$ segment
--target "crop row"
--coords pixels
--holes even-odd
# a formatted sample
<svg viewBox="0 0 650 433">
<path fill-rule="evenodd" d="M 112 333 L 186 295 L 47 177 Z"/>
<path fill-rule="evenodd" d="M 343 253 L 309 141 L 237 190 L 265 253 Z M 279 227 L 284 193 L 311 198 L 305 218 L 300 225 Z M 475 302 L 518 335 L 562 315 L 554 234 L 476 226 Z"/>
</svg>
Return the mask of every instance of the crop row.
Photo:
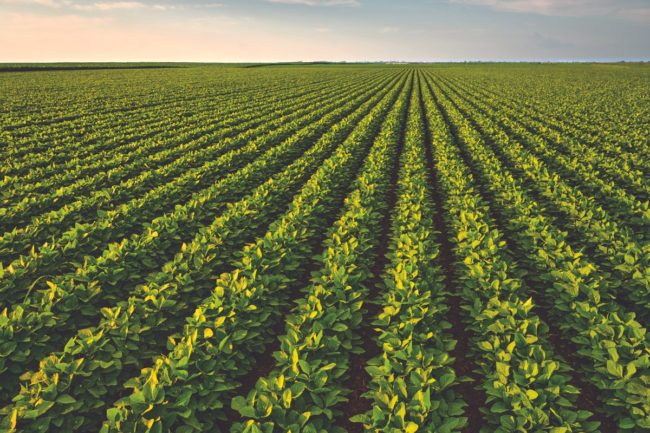
<svg viewBox="0 0 650 433">
<path fill-rule="evenodd" d="M 533 154 L 526 152 L 520 142 L 481 117 L 474 116 L 483 136 L 500 144 L 493 149 L 503 162 L 525 182 L 528 191 L 534 193 L 535 201 L 557 211 L 565 225 L 575 233 L 572 243 L 589 247 L 585 252 L 588 257 L 596 259 L 600 268 L 608 273 L 608 277 L 604 283 L 610 286 L 607 290 L 613 298 L 619 297 L 627 301 L 639 315 L 643 324 L 648 323 L 648 306 L 650 306 L 650 243 L 640 235 L 634 236 L 634 232 L 628 228 L 636 223 L 649 229 L 648 222 L 642 213 L 638 216 L 631 214 L 635 207 L 633 203 L 626 203 L 622 208 L 628 210 L 626 218 L 621 211 L 620 221 L 613 219 L 600 205 L 605 199 L 596 199 L 575 188 L 547 167 L 548 158 L 538 158 Z M 485 113 L 479 109 L 473 108 L 473 113 Z M 538 142 L 536 148 L 543 148 L 542 144 Z M 603 285 L 603 296 L 606 289 Z"/>
<path fill-rule="evenodd" d="M 182 374 L 190 368 L 203 370 L 206 362 L 217 364 L 211 352 L 224 349 L 224 357 L 231 352 L 231 344 L 246 342 L 242 354 L 232 351 L 233 359 L 224 358 L 220 368 L 230 369 L 244 366 L 252 361 L 245 353 L 255 353 L 263 343 L 260 338 L 269 332 L 262 321 L 249 321 L 242 317 L 225 315 L 222 320 L 204 322 L 201 318 L 219 315 L 228 304 L 244 315 L 250 312 L 267 318 L 271 311 L 277 314 L 272 304 L 260 303 L 258 309 L 248 309 L 248 303 L 233 296 L 223 297 L 224 292 L 245 294 L 258 292 L 264 296 L 266 287 L 273 293 L 299 277 L 296 266 L 308 259 L 311 246 L 307 240 L 315 235 L 318 225 L 312 225 L 323 220 L 336 204 L 337 197 L 348 182 L 356 161 L 361 159 L 371 137 L 364 134 L 368 122 L 377 122 L 381 113 L 390 103 L 390 98 L 383 98 L 384 91 L 365 103 L 361 110 L 344 118 L 339 127 L 335 127 L 319 142 L 321 147 L 338 143 L 363 118 L 353 133 L 318 170 L 294 200 L 287 213 L 270 227 L 268 233 L 237 255 L 238 269 L 222 275 L 205 300 L 201 301 L 194 314 L 189 314 L 185 329 L 181 331 L 182 317 L 174 317 L 175 325 L 170 327 L 170 338 L 152 342 L 157 351 L 162 351 L 167 343 L 171 345 L 168 354 L 157 357 L 153 368 L 144 369 L 140 377 L 127 381 L 109 381 L 119 371 L 126 380 L 135 370 L 120 366 L 125 351 L 134 362 L 147 363 L 140 355 L 142 343 L 137 334 L 123 333 L 128 328 L 134 309 L 113 308 L 105 311 L 104 328 L 97 328 L 98 334 L 91 333 L 84 339 L 71 339 L 75 345 L 62 353 L 53 355 L 41 363 L 43 369 L 33 376 L 39 378 L 37 384 L 23 394 L 15 408 L 15 414 L 33 415 L 27 408 L 39 399 L 30 397 L 33 392 L 41 397 L 44 383 L 50 383 L 56 390 L 56 394 L 77 391 L 75 399 L 78 412 L 73 411 L 70 416 L 62 418 L 54 414 L 68 411 L 64 405 L 57 411 L 49 410 L 57 398 L 49 399 L 42 408 L 48 411 L 47 415 L 30 422 L 28 430 L 46 429 L 53 422 L 60 426 L 95 425 L 97 418 L 92 410 L 97 403 L 110 404 L 119 394 L 123 384 L 134 388 L 141 379 L 147 390 L 155 377 L 174 383 L 195 377 Z M 132 413 L 133 420 L 138 420 L 141 411 L 139 401 L 143 393 L 135 389 L 134 397 L 118 403 L 119 413 Z M 218 337 L 223 338 L 234 334 L 223 334 L 223 327 L 252 325 L 260 331 L 237 332 L 233 341 L 223 340 L 223 344 L 212 344 Z M 168 394 L 177 397 L 191 385 L 169 387 L 170 383 L 156 383 L 156 395 Z M 82 388 L 77 388 L 74 383 L 78 367 L 92 373 L 88 377 L 95 385 L 87 384 Z M 186 397 L 182 397 L 179 409 L 162 411 L 171 419 L 177 418 L 179 412 L 185 412 Z M 205 386 L 213 386 L 220 391 L 218 375 L 212 384 L 202 377 L 197 393 Z M 113 382 L 112 390 L 93 396 L 95 386 L 101 388 Z M 155 300 L 157 292 L 151 292 L 140 302 L 145 306 Z M 161 307 L 173 307 L 164 301 L 167 292 L 160 290 Z M 68 380 L 51 381 L 67 371 Z M 54 374 L 50 369 L 53 364 L 63 368 Z M 109 411 L 109 421 L 116 421 L 115 411 Z M 206 338 L 210 332 L 203 329 L 210 325 L 214 339 Z M 75 359 L 86 359 L 87 363 L 77 366 Z M 125 403 L 132 407 L 129 411 L 123 412 Z M 94 343 L 97 335 L 107 336 Z M 255 291 L 254 286 L 256 280 L 261 286 Z M 144 393 L 144 398 L 151 399 L 153 395 Z M 210 408 L 210 402 L 198 399 Z M 218 394 L 214 394 L 215 404 L 219 401 Z M 122 320 L 112 320 L 111 314 Z M 383 101 L 373 108 L 379 98 Z M 79 349 L 86 355 L 80 357 Z M 186 359 L 191 354 L 193 361 Z M 11 412 L 7 419 L 11 423 Z"/>
<path fill-rule="evenodd" d="M 28 286 L 39 277 L 55 270 L 61 273 L 63 265 L 74 265 L 74 261 L 91 260 L 89 255 L 103 250 L 110 255 L 113 248 L 106 246 L 111 242 L 120 242 L 131 233 L 140 231 L 145 235 L 151 232 L 160 232 L 156 221 L 170 218 L 178 222 L 177 215 L 189 224 L 198 224 L 209 222 L 213 217 L 209 211 L 223 207 L 223 200 L 217 201 L 213 197 L 226 193 L 231 189 L 246 187 L 245 182 L 238 181 L 237 169 L 244 167 L 265 151 L 275 146 L 295 132 L 297 126 L 310 129 L 325 130 L 329 124 L 313 121 L 327 114 L 330 107 L 342 101 L 338 100 L 325 107 L 307 112 L 299 121 L 287 123 L 256 141 L 249 142 L 239 149 L 226 153 L 214 160 L 208 160 L 198 169 L 188 171 L 174 181 L 154 189 L 140 198 L 136 198 L 112 211 L 107 212 L 98 219 L 90 223 L 77 225 L 63 234 L 56 242 L 42 245 L 40 249 L 20 258 L 7 267 L 1 279 L 3 292 L 22 298 L 18 288 Z M 173 197 L 190 196 L 186 203 L 174 204 Z M 166 215 L 160 216 L 161 210 L 172 209 Z M 370 97 L 371 89 L 366 89 L 364 98 Z M 238 198 L 236 194 L 227 193 L 225 197 Z"/>
<path fill-rule="evenodd" d="M 6 250 L 5 257 L 16 259 L 16 254 L 34 244 L 38 245 L 48 239 L 54 238 L 67 230 L 83 224 L 99 221 L 108 216 L 124 213 L 124 209 L 147 198 L 147 195 L 183 185 L 183 181 L 193 183 L 189 186 L 193 188 L 205 185 L 229 172 L 215 162 L 230 159 L 229 169 L 237 168 L 232 155 L 241 154 L 250 154 L 251 141 L 264 141 L 269 142 L 288 131 L 287 125 L 292 123 L 294 127 L 302 127 L 306 122 L 314 121 L 323 110 L 314 113 L 312 103 L 322 103 L 332 108 L 337 101 L 337 97 L 326 92 L 324 96 L 313 99 L 313 102 L 303 101 L 294 106 L 277 108 L 276 116 L 262 117 L 259 126 L 245 130 L 228 128 L 216 134 L 210 134 L 171 149 L 158 156 L 154 170 L 145 170 L 138 176 L 115 185 L 108 189 L 100 189 L 87 196 L 77 197 L 76 201 L 59 209 L 34 218 L 29 225 L 6 234 L 1 238 L 0 247 Z M 168 200 L 164 204 L 170 209 L 176 202 Z M 164 206 L 156 208 L 160 212 L 166 211 Z M 357 92 L 365 87 L 356 84 Z"/>
<path fill-rule="evenodd" d="M 448 312 L 441 268 L 437 264 L 439 249 L 433 221 L 434 210 L 430 188 L 430 179 L 424 150 L 427 145 L 421 105 L 421 83 L 418 79 L 418 89 L 412 94 L 397 187 L 396 205 L 392 213 L 392 235 L 389 248 L 389 260 L 383 273 L 384 287 L 378 303 L 381 309 L 373 324 L 377 333 L 376 343 L 381 349 L 380 354 L 368 360 L 366 369 L 370 377 L 366 396 L 372 403 L 372 408 L 364 414 L 357 415 L 353 420 L 363 423 L 365 432 L 434 432 L 447 433 L 460 431 L 465 424 L 464 409 L 466 404 L 454 389 L 459 380 L 453 368 L 450 353 L 456 342 L 448 331 L 451 326 L 445 319 Z"/>
<path fill-rule="evenodd" d="M 280 101 L 290 102 L 294 98 L 320 91 L 327 90 L 327 86 L 306 86 L 289 92 L 283 87 L 279 92 L 270 87 L 267 99 L 257 104 L 249 104 L 251 95 L 247 93 L 230 97 L 226 105 L 222 99 L 193 100 L 189 105 L 181 104 L 176 111 L 172 110 L 164 113 L 152 111 L 146 113 L 155 119 L 155 123 L 131 121 L 113 132 L 113 136 L 105 137 L 106 129 L 98 133 L 103 143 L 94 143 L 92 138 L 84 137 L 75 142 L 77 146 L 83 143 L 83 149 L 78 149 L 70 143 L 63 143 L 53 151 L 62 158 L 62 164 L 49 160 L 43 160 L 43 167 L 33 166 L 37 158 L 28 158 L 23 166 L 25 173 L 20 176 L 6 176 L 1 183 L 7 190 L 3 193 L 4 207 L 14 204 L 17 200 L 53 189 L 57 189 L 96 174 L 130 162 L 139 155 L 148 155 L 165 148 L 166 144 L 199 137 L 218 129 L 240 125 L 245 121 L 259 120 L 245 125 L 242 131 L 256 125 L 270 107 L 277 108 Z M 219 121 L 213 120 L 218 115 Z"/>
<path fill-rule="evenodd" d="M 26 342 L 9 356 L 5 365 L 9 374 L 30 359 L 38 359 L 57 347 L 61 347 L 68 336 L 72 336 L 79 327 L 91 326 L 100 314 L 100 308 L 125 298 L 141 280 L 148 270 L 154 274 L 144 279 L 149 283 L 145 289 L 156 292 L 158 286 L 165 289 L 170 276 L 197 284 L 197 277 L 170 275 L 168 265 L 158 272 L 166 257 L 172 256 L 181 246 L 179 242 L 196 235 L 198 246 L 206 233 L 201 227 L 201 221 L 211 221 L 222 211 L 226 209 L 226 204 L 262 183 L 272 174 L 282 170 L 287 163 L 301 154 L 318 137 L 326 131 L 331 122 L 342 118 L 357 106 L 358 102 L 354 100 L 350 105 L 346 105 L 329 113 L 323 122 L 311 124 L 280 145 L 272 148 L 245 168 L 215 184 L 207 197 L 191 200 L 189 209 L 178 208 L 173 215 L 157 218 L 142 235 L 132 237 L 108 249 L 106 254 L 71 273 L 54 279 L 21 304 L 15 305 L 10 314 L 6 329 L 12 330 L 7 343 L 18 340 Z M 236 231 L 232 235 L 249 236 L 253 234 L 241 229 Z M 73 325 L 63 317 L 77 316 Z M 212 271 L 203 278 L 219 274 L 212 268 L 206 268 Z M 308 159 L 313 164 L 315 156 L 310 150 Z M 59 320 L 53 321 L 49 318 L 54 312 Z M 21 361 L 15 365 L 8 361 L 13 358 Z M 180 270 L 184 270 L 188 265 L 178 264 Z M 195 252 L 196 245 L 192 245 L 189 252 Z M 361 101 L 369 97 L 363 94 Z M 26 360 L 23 354 L 30 354 Z M 227 257 L 217 257 L 222 261 Z"/>
<path fill-rule="evenodd" d="M 503 213 L 503 223 L 515 243 L 523 262 L 536 271 L 529 276 L 543 290 L 542 295 L 551 305 L 550 314 L 565 335 L 576 347 L 577 356 L 582 359 L 581 372 L 600 392 L 598 396 L 604 404 L 603 408 L 614 417 L 622 431 L 638 431 L 650 428 L 650 406 L 647 397 L 650 384 L 650 353 L 646 331 L 624 307 L 601 296 L 601 277 L 598 267 L 572 248 L 566 239 L 566 234 L 550 224 L 539 209 L 540 205 L 528 196 L 520 184 L 503 166 L 471 122 L 463 116 L 455 104 L 463 104 L 457 100 L 453 103 L 439 90 L 439 102 L 458 132 L 459 146 L 466 149 L 468 157 L 484 179 L 483 187 L 491 192 L 491 198 Z"/>
<path fill-rule="evenodd" d="M 135 140 L 121 131 L 120 134 L 128 144 L 105 151 L 90 153 L 88 158 L 79 159 L 77 151 L 74 158 L 66 157 L 66 166 L 50 165 L 47 173 L 40 170 L 31 170 L 29 177 L 40 180 L 45 176 L 48 180 L 37 182 L 35 187 L 43 189 L 45 193 L 29 193 L 18 202 L 8 203 L 5 210 L 5 224 L 15 226 L 32 218 L 42 209 L 51 209 L 55 205 L 60 207 L 83 194 L 106 188 L 122 180 L 127 181 L 150 167 L 158 167 L 171 161 L 184 153 L 198 150 L 221 139 L 234 136 L 244 132 L 254 134 L 267 119 L 283 114 L 291 113 L 295 107 L 305 103 L 304 96 L 316 99 L 331 94 L 331 88 L 323 87 L 314 90 L 304 89 L 288 94 L 271 95 L 261 104 L 247 104 L 250 96 L 245 94 L 216 109 L 203 104 L 199 113 L 191 117 L 163 119 L 168 130 L 165 134 L 148 133 L 146 139 Z M 14 191 L 29 191 L 31 185 L 28 177 L 23 176 Z M 55 174 L 64 171 L 66 177 L 74 181 L 68 184 L 61 183 Z M 224 119 L 218 122 L 211 121 L 215 116 Z M 12 221 L 19 216 L 23 217 L 23 221 Z"/>
<path fill-rule="evenodd" d="M 335 432 L 340 430 L 330 427 L 340 413 L 340 404 L 345 401 L 346 393 L 345 380 L 348 375 L 351 355 L 358 350 L 359 342 L 356 333 L 363 319 L 363 306 L 368 296 L 368 283 L 376 257 L 378 238 L 381 222 L 388 209 L 388 191 L 391 171 L 398 149 L 399 136 L 413 83 L 412 78 L 408 91 L 403 91 L 399 99 L 383 122 L 382 130 L 377 138 L 351 193 L 346 199 L 340 218 L 329 231 L 319 263 L 319 270 L 313 274 L 311 281 L 286 320 L 284 333 L 280 338 L 280 348 L 274 354 L 276 364 L 271 372 L 258 380 L 252 390 L 245 396 L 237 396 L 232 401 L 232 408 L 238 411 L 243 420 L 233 426 L 232 431 L 247 433 L 282 431 L 319 432 L 325 430 Z"/>
<path fill-rule="evenodd" d="M 647 143 L 646 96 L 637 94 L 645 77 L 641 66 L 569 65 L 322 66 L 274 67 L 194 66 L 177 70 L 10 74 L 0 121 L 1 154 L 10 159 L 1 182 L 0 301 L 0 432 L 221 433 L 383 433 L 650 432 L 650 265 Z M 52 87 L 40 105 L 23 92 L 45 86 Z M 80 88 L 69 90 L 75 76 Z"/>
</svg>

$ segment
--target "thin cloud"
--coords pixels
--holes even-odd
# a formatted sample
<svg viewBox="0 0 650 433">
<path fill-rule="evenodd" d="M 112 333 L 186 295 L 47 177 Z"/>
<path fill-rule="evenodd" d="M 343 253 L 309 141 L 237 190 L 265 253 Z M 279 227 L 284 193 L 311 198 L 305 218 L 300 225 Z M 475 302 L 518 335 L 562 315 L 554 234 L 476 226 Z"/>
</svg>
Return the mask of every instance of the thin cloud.
<svg viewBox="0 0 650 433">
<path fill-rule="evenodd" d="M 223 7 L 223 3 L 203 3 L 199 4 L 196 4 L 192 5 L 192 7 L 197 8 L 219 8 Z"/>
<path fill-rule="evenodd" d="M 90 6 L 91 9 L 95 9 L 101 11 L 126 10 L 146 9 L 149 6 L 145 4 L 140 2 L 99 2 Z M 155 8 L 155 5 L 151 6 Z"/>
<path fill-rule="evenodd" d="M 33 5 L 42 6 L 52 8 L 57 8 L 63 6 L 65 2 L 60 1 L 56 0 L 0 0 L 0 5 L 20 5 L 18 6 Z"/>
<path fill-rule="evenodd" d="M 115 2 L 98 2 L 93 4 L 87 5 L 74 4 L 69 6 L 73 9 L 81 11 L 97 11 L 102 12 L 125 11 L 145 10 L 145 9 L 157 11 L 166 11 L 181 10 L 185 7 L 178 5 L 148 4 L 143 2 L 123 1 L 117 1 Z"/>
<path fill-rule="evenodd" d="M 613 16 L 628 17 L 636 8 L 629 3 L 619 1 L 605 0 L 449 0 L 450 3 L 484 7 L 504 12 L 523 13 L 551 16 L 565 16 L 570 17 L 593 16 Z"/>
<path fill-rule="evenodd" d="M 89 12 L 94 11 L 104 12 L 121 11 L 147 10 L 166 11 L 183 10 L 185 7 L 181 4 L 177 5 L 167 4 L 152 4 L 139 1 L 103 1 L 87 4 L 69 0 L 0 0 L 0 4 L 15 5 L 23 5 L 30 4 L 55 9 L 67 9 L 71 11 Z M 192 5 L 192 7 L 199 8 L 210 8 L 221 7 L 222 3 L 205 3 L 201 4 Z"/>
<path fill-rule="evenodd" d="M 390 26 L 386 26 L 382 28 L 381 28 L 380 32 L 386 34 L 394 33 L 398 33 L 400 30 L 400 28 L 398 27 Z"/>
<path fill-rule="evenodd" d="M 31 0 L 32 3 L 37 4 L 43 6 L 54 7 L 58 7 L 58 2 L 55 0 Z"/>
<path fill-rule="evenodd" d="M 267 2 L 281 4 L 303 5 L 308 6 L 359 6 L 360 2 L 357 0 L 266 0 Z"/>
</svg>

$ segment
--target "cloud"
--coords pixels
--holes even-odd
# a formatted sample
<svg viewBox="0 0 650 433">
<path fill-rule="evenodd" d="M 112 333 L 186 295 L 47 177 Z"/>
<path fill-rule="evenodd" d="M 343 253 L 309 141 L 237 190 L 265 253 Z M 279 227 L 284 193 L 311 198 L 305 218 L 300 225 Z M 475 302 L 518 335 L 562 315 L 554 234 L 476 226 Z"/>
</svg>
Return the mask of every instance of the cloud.
<svg viewBox="0 0 650 433">
<path fill-rule="evenodd" d="M 99 2 L 89 6 L 89 8 L 101 11 L 126 10 L 146 9 L 149 6 L 141 2 L 133 2 L 127 1 L 125 2 L 121 1 L 116 2 Z M 77 5 L 78 9 L 82 7 L 81 5 Z M 155 7 L 156 5 L 151 6 Z"/>
<path fill-rule="evenodd" d="M 4 4 L 7 5 L 17 5 L 21 6 L 30 5 L 37 5 L 52 8 L 57 8 L 63 6 L 65 2 L 58 0 L 0 0 L 0 5 Z"/>
<path fill-rule="evenodd" d="M 139 1 L 100 1 L 92 3 L 82 3 L 72 0 L 0 0 L 0 4 L 17 5 L 36 5 L 54 9 L 66 9 L 73 11 L 89 12 L 94 11 L 104 12 L 144 10 L 166 11 L 183 10 L 186 6 L 182 4 L 152 4 Z M 187 5 L 187 7 L 198 8 L 216 8 L 224 5 L 221 3 L 213 3 L 203 3 Z"/>
<path fill-rule="evenodd" d="M 197 8 L 218 8 L 223 7 L 223 3 L 201 3 L 199 4 L 193 4 L 192 7 Z"/>
<path fill-rule="evenodd" d="M 173 5 L 151 4 L 135 1 L 115 1 L 113 2 L 98 2 L 86 5 L 76 4 L 68 4 L 69 7 L 75 10 L 84 11 L 98 11 L 102 12 L 123 11 L 146 10 L 144 9 L 159 11 L 164 11 L 183 10 L 185 6 L 179 5 Z"/>
<path fill-rule="evenodd" d="M 625 1 L 603 0 L 447 0 L 451 3 L 483 7 L 505 12 L 524 13 L 552 16 L 568 16 L 572 17 L 589 16 L 616 16 L 624 18 L 629 18 L 634 15 L 634 11 L 641 9 L 642 15 L 650 16 L 650 8 L 640 7 L 634 7 L 635 2 Z"/>
<path fill-rule="evenodd" d="M 299 5 L 314 6 L 359 6 L 360 4 L 359 0 L 265 0 L 270 3 L 287 4 Z"/>
<path fill-rule="evenodd" d="M 36 4 L 44 6 L 53 7 L 58 7 L 58 2 L 55 0 L 27 0 L 28 4 L 30 2 Z"/>
</svg>

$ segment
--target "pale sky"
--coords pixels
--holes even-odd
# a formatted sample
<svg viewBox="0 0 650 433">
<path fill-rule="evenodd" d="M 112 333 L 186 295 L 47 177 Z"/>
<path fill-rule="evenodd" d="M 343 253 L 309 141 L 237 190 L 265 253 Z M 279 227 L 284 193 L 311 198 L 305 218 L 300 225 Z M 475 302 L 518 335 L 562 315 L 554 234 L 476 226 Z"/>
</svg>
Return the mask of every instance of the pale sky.
<svg viewBox="0 0 650 433">
<path fill-rule="evenodd" d="M 0 0 L 0 62 L 103 61 L 176 61 L 227 62 L 319 60 L 352 61 L 404 60 L 408 61 L 523 60 L 650 60 L 650 0 L 247 0 L 147 0 L 127 1 L 105 0 Z"/>
</svg>

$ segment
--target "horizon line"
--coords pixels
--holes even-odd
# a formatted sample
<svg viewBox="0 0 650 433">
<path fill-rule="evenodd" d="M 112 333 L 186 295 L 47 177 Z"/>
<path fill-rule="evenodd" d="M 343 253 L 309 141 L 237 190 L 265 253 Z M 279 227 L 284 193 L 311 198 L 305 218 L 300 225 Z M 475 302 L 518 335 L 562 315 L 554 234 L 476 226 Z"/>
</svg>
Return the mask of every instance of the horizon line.
<svg viewBox="0 0 650 433">
<path fill-rule="evenodd" d="M 646 63 L 650 62 L 650 57 L 646 58 L 605 58 L 583 59 L 495 59 L 488 60 L 482 59 L 452 60 L 294 60 L 260 61 L 255 60 L 245 61 L 218 61 L 208 60 L 204 61 L 194 60 L 67 60 L 45 61 L 24 61 L 0 60 L 0 64 L 104 64 L 108 63 L 119 64 L 158 64 L 162 63 L 169 64 L 195 64 L 199 65 L 222 64 L 266 64 L 270 65 L 277 64 L 442 64 L 455 63 L 459 64 L 472 63 Z"/>
</svg>

